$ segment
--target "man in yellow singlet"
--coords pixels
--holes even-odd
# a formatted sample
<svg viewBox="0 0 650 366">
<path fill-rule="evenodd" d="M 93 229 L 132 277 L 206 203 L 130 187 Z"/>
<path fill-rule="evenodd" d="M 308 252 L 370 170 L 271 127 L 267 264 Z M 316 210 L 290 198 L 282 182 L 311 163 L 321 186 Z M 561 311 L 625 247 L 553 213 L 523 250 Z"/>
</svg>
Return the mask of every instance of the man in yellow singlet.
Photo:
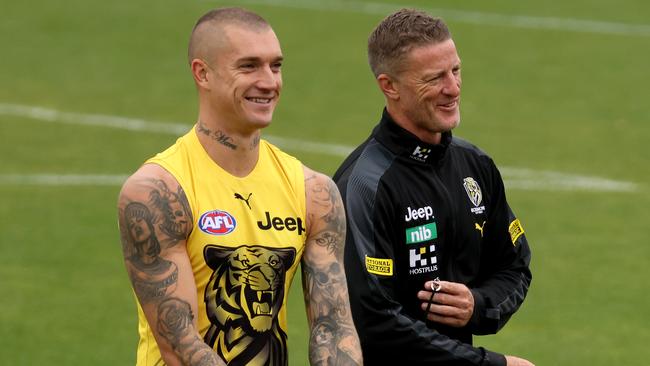
<svg viewBox="0 0 650 366">
<path fill-rule="evenodd" d="M 283 58 L 278 39 L 269 24 L 258 15 L 240 8 L 223 8 L 210 11 L 198 20 L 190 38 L 188 60 L 199 96 L 199 116 L 193 128 L 168 149 L 150 159 L 125 182 L 118 201 L 120 232 L 125 263 L 138 302 L 139 336 L 136 365 L 288 365 L 286 297 L 296 270 L 301 262 L 306 309 L 311 332 L 309 346 L 311 364 L 336 365 L 361 365 L 362 359 L 358 337 L 350 315 L 348 294 L 343 264 L 343 250 L 346 229 L 344 211 L 337 187 L 328 177 L 303 166 L 300 162 L 260 138 L 261 129 L 269 125 L 282 88 L 281 67 Z"/>
</svg>

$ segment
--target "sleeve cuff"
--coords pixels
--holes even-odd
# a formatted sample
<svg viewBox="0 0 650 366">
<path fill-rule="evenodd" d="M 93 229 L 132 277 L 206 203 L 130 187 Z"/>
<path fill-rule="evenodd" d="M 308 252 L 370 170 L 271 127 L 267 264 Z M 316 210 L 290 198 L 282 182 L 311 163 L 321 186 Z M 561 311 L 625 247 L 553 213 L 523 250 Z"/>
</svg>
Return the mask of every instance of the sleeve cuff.
<svg viewBox="0 0 650 366">
<path fill-rule="evenodd" d="M 485 359 L 483 365 L 490 366 L 507 366 L 506 357 L 502 354 L 498 353 L 487 350 L 485 350 Z"/>
<path fill-rule="evenodd" d="M 470 289 L 471 292 L 474 299 L 474 306 L 473 313 L 468 324 L 471 330 L 474 331 L 480 329 L 480 325 L 481 315 L 485 310 L 485 301 L 481 293 L 474 289 Z"/>
</svg>

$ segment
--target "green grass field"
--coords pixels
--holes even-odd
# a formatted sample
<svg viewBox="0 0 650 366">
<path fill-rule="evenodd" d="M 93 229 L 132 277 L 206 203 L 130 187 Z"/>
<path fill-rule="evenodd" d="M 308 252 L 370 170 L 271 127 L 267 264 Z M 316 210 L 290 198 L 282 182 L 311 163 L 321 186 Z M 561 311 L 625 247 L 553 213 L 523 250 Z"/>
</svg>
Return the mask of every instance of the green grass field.
<svg viewBox="0 0 650 366">
<path fill-rule="evenodd" d="M 221 5 L 244 4 L 269 19 L 279 36 L 285 57 L 283 97 L 267 135 L 288 139 L 285 148 L 312 168 L 332 174 L 344 156 L 291 143 L 299 140 L 352 147 L 365 138 L 379 116 L 383 103 L 366 64 L 365 45 L 370 30 L 389 12 L 405 5 L 425 8 L 447 18 L 463 61 L 462 125 L 455 132 L 486 150 L 504 170 L 510 203 L 522 221 L 533 251 L 533 282 L 526 303 L 499 335 L 477 338 L 476 343 L 496 351 L 524 356 L 541 365 L 647 365 L 650 358 L 650 252 L 648 223 L 650 206 L 650 102 L 650 70 L 650 2 L 638 0 L 578 0 L 531 2 L 508 0 L 478 1 L 327 1 L 291 0 L 226 2 L 202 0 L 124 1 L 71 0 L 59 1 L 3 2 L 0 19 L 0 365 L 133 365 L 137 338 L 135 304 L 123 264 L 116 224 L 115 208 L 120 177 L 130 174 L 148 157 L 170 145 L 177 137 L 154 126 L 138 131 L 106 126 L 113 116 L 190 126 L 196 119 L 195 90 L 185 62 L 186 42 L 195 20 L 208 9 Z M 290 365 L 306 365 L 308 333 L 298 280 L 290 293 Z M 56 185 L 55 177 L 67 176 L 71 182 Z M 98 174 L 97 181 L 82 181 Z"/>
</svg>

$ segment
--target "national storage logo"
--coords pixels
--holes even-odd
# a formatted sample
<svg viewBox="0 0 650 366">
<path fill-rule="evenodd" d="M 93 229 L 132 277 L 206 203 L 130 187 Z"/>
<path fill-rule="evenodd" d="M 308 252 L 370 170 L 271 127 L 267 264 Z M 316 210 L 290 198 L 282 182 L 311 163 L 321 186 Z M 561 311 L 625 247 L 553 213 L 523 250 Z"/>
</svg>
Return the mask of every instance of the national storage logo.
<svg viewBox="0 0 650 366">
<path fill-rule="evenodd" d="M 406 229 L 406 244 L 411 244 L 418 243 L 438 238 L 437 237 L 437 227 L 435 222 L 431 223 Z"/>
<path fill-rule="evenodd" d="M 365 256 L 365 262 L 367 271 L 374 274 L 384 276 L 393 276 L 393 260 L 389 258 L 376 258 Z"/>
<path fill-rule="evenodd" d="M 200 218 L 198 224 L 200 230 L 208 234 L 215 235 L 223 235 L 231 233 L 236 228 L 236 221 L 234 217 L 226 211 L 214 210 L 213 211 L 205 212 Z"/>
</svg>

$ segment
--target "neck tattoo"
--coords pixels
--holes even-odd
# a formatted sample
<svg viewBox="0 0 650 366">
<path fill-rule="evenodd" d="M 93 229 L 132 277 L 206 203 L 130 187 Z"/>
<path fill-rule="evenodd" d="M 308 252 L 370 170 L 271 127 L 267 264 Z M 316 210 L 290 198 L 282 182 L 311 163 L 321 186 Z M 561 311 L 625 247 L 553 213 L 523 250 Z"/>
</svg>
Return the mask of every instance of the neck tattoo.
<svg viewBox="0 0 650 366">
<path fill-rule="evenodd" d="M 233 150 L 237 150 L 237 146 L 238 145 L 234 144 L 234 139 L 226 134 L 220 130 L 213 131 L 209 129 L 200 121 L 198 123 L 198 132 L 199 132 L 207 136 L 221 144 Z"/>
</svg>

